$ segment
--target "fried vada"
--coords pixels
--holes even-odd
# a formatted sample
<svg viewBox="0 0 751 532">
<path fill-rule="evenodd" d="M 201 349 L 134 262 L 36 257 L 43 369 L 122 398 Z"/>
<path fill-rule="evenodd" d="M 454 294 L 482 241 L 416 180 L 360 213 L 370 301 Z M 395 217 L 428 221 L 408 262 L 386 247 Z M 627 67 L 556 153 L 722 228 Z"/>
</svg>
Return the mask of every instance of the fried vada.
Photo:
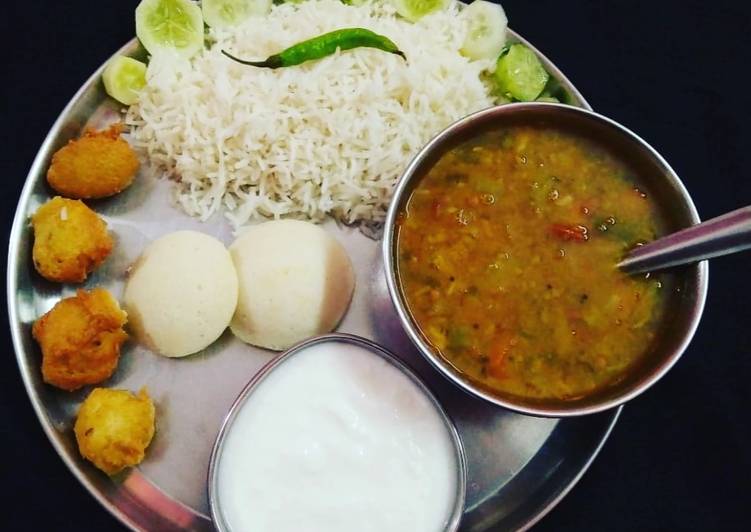
<svg viewBox="0 0 751 532">
<path fill-rule="evenodd" d="M 113 241 L 107 230 L 106 223 L 81 201 L 65 199 L 58 196 L 50 200 L 40 207 L 32 217 L 32 224 L 35 236 L 32 253 L 34 265 L 39 274 L 50 281 L 76 283 L 84 281 L 89 273 L 99 266 L 112 251 Z"/>
<path fill-rule="evenodd" d="M 70 142 L 54 154 L 47 176 L 48 183 L 57 192 L 66 197 L 78 199 L 87 199 L 107 197 L 118 193 L 130 186 L 139 168 L 139 162 L 135 152 L 121 136 L 122 126 L 119 122 L 99 132 L 88 128 L 81 137 Z"/>
<path fill-rule="evenodd" d="M 81 455 L 107 474 L 113 475 L 128 467 L 138 465 L 142 460 L 155 432 L 155 406 L 144 388 L 136 395 L 127 390 L 95 388 L 81 405 L 74 427 L 74 432 Z"/>
<path fill-rule="evenodd" d="M 32 330 L 33 337 L 39 342 L 42 353 L 42 374 L 44 381 L 63 390 L 72 391 L 86 385 L 98 383 L 110 377 L 117 367 L 122 343 L 128 338 L 123 328 L 127 320 L 127 314 L 119 308 L 118 303 L 106 289 L 96 288 L 90 291 L 78 290 L 77 295 L 59 301 L 53 308 L 34 323 Z"/>
</svg>

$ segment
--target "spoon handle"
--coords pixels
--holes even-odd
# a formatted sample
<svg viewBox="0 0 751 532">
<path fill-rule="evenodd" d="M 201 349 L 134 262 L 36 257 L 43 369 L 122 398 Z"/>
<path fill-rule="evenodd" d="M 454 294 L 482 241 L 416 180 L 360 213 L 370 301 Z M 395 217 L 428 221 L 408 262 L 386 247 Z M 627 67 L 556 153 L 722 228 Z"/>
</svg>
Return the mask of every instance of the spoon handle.
<svg viewBox="0 0 751 532">
<path fill-rule="evenodd" d="M 747 206 L 661 238 L 650 243 L 633 249 L 624 260 L 619 263 L 618 267 L 628 273 L 641 273 L 694 262 L 751 248 L 751 206 Z"/>
</svg>

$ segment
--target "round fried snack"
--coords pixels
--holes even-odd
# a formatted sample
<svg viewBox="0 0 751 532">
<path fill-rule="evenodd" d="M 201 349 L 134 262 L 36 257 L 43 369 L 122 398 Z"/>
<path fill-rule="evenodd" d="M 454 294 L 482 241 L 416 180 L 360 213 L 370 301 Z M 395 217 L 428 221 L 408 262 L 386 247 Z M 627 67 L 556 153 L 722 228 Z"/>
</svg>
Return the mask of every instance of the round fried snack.
<svg viewBox="0 0 751 532">
<path fill-rule="evenodd" d="M 126 141 L 120 137 L 122 126 L 119 122 L 100 132 L 88 128 L 79 139 L 72 140 L 54 154 L 47 176 L 48 185 L 65 197 L 86 199 L 107 197 L 118 193 L 130 186 L 139 167 L 139 161 L 134 151 Z"/>
<path fill-rule="evenodd" d="M 127 314 L 120 309 L 117 302 L 107 290 L 96 288 L 90 291 L 78 290 L 76 296 L 61 300 L 54 307 L 35 322 L 32 329 L 33 336 L 39 342 L 42 352 L 42 373 L 44 381 L 61 389 L 72 391 L 89 384 L 96 384 L 110 377 L 115 370 L 119 359 L 121 344 L 128 338 L 123 328 L 127 320 Z"/>
<path fill-rule="evenodd" d="M 79 200 L 64 199 L 58 196 L 50 200 L 40 207 L 32 217 L 32 224 L 35 236 L 33 248 L 33 262 L 36 269 L 43 277 L 51 281 L 76 283 L 84 281 L 89 273 L 99 266 L 110 253 L 113 247 L 113 241 L 107 230 L 107 225 L 98 215 Z"/>
<path fill-rule="evenodd" d="M 79 410 L 74 429 L 76 438 L 81 455 L 107 474 L 113 475 L 128 467 L 139 464 L 144 459 L 145 451 L 152 439 L 155 429 L 155 407 L 144 388 L 136 395 L 127 390 L 95 388 L 84 401 Z"/>
</svg>

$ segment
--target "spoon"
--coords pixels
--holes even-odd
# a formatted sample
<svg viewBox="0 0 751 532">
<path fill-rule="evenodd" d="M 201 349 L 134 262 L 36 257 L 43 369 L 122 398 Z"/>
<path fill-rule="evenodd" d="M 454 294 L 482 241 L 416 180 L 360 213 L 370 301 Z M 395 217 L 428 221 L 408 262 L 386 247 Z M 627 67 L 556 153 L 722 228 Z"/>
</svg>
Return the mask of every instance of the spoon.
<svg viewBox="0 0 751 532">
<path fill-rule="evenodd" d="M 645 245 L 635 248 L 617 266 L 626 273 L 642 273 L 695 262 L 710 258 L 734 253 L 751 248 L 751 206 L 747 206 L 663 237 Z"/>
</svg>

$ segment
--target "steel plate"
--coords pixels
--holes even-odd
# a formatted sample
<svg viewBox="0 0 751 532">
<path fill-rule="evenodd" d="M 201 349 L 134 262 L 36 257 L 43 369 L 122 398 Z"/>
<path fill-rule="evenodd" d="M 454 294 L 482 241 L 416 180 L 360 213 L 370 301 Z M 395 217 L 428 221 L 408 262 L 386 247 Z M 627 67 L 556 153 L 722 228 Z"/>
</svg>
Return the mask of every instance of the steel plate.
<svg viewBox="0 0 751 532">
<path fill-rule="evenodd" d="M 227 333 L 202 353 L 180 360 L 159 357 L 134 342 L 126 342 L 116 374 L 104 385 L 135 390 L 147 386 L 157 406 L 157 433 L 141 466 L 110 479 L 79 456 L 72 430 L 75 412 L 89 389 L 67 394 L 41 382 L 41 354 L 31 335 L 32 322 L 62 297 L 74 294 L 74 286 L 49 283 L 35 273 L 31 259 L 32 234 L 27 218 L 51 195 L 44 178 L 52 154 L 87 126 L 101 127 L 120 118 L 120 108 L 104 94 L 100 68 L 79 90 L 52 127 L 31 168 L 20 199 L 12 231 L 8 259 L 8 301 L 12 335 L 22 378 L 40 421 L 53 446 L 76 477 L 120 521 L 134 530 L 212 530 L 207 501 L 207 472 L 211 448 L 223 420 L 235 398 L 256 372 L 275 355 L 270 352 L 247 346 Z M 527 528 L 537 521 L 567 493 L 595 457 L 617 419 L 620 410 L 574 419 L 542 419 L 515 414 L 468 396 L 438 375 L 416 351 L 401 327 L 387 293 L 380 256 L 380 243 L 367 238 L 353 228 L 340 226 L 331 221 L 324 225 L 347 249 L 358 275 L 352 306 L 338 330 L 371 338 L 399 356 L 420 374 L 454 420 L 464 442 L 468 463 L 468 486 L 462 530 L 473 531 Z M 114 198 L 91 202 L 92 207 L 104 216 L 116 241 L 115 250 L 104 266 L 87 280 L 85 287 L 102 286 L 121 297 L 126 270 L 151 240 L 176 229 L 194 229 L 211 234 L 230 244 L 232 231 L 221 215 L 203 223 L 185 215 L 170 203 L 169 183 L 143 168 L 134 185 Z M 554 65 L 541 56 L 550 72 L 568 92 L 574 104 L 589 108 L 585 100 Z M 138 57 L 143 55 L 135 38 L 118 52 Z"/>
</svg>

